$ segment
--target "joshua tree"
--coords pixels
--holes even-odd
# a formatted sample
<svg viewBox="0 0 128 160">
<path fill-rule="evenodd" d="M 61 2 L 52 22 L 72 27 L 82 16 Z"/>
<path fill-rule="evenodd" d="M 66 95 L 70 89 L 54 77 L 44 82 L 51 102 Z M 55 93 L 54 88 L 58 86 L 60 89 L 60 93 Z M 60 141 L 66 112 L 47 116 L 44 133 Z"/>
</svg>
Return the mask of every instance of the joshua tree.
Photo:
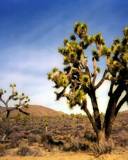
<svg viewBox="0 0 128 160">
<path fill-rule="evenodd" d="M 11 84 L 10 86 L 11 90 L 11 94 L 8 96 L 9 97 L 5 99 L 4 94 L 5 96 L 6 91 L 2 89 L 0 89 L 0 101 L 4 108 L 3 114 L 4 113 L 6 114 L 6 118 L 8 118 L 10 114 L 10 112 L 14 112 L 12 111 L 17 110 L 22 113 L 26 115 L 29 115 L 29 113 L 23 110 L 23 108 L 27 108 L 28 106 L 28 104 L 30 100 L 28 96 L 24 96 L 26 95 L 23 93 L 19 94 L 16 90 L 16 86 L 15 84 Z M 9 105 L 10 102 L 11 108 Z"/>
<path fill-rule="evenodd" d="M 93 35 L 89 35 L 87 25 L 83 23 L 76 23 L 74 27 L 74 33 L 70 37 L 70 39 L 64 39 L 64 43 L 63 47 L 59 48 L 59 53 L 63 55 L 64 61 L 64 67 L 63 71 L 58 70 L 60 69 L 55 68 L 48 74 L 48 78 L 54 82 L 55 84 L 57 99 L 58 101 L 62 97 L 66 97 L 67 100 L 71 108 L 77 105 L 79 105 L 81 109 L 86 113 L 92 125 L 93 129 L 96 134 L 98 144 L 107 143 L 109 139 L 114 121 L 120 109 L 126 101 L 128 103 L 128 27 L 124 28 L 122 38 L 118 39 L 115 39 L 109 49 L 106 45 L 101 33 Z M 96 92 L 102 85 L 105 81 L 109 81 L 109 90 L 108 95 L 109 99 L 103 123 L 101 123 L 101 118 L 96 96 Z M 88 108 L 87 103 L 87 95 L 91 99 L 93 114 L 91 114 Z M 97 67 L 101 62 L 101 60 L 104 67 Z M 92 61 L 88 61 L 92 55 Z M 90 52 L 93 54 L 86 54 Z"/>
<path fill-rule="evenodd" d="M 46 117 L 44 121 L 45 131 L 46 135 L 48 131 L 48 118 Z"/>
</svg>

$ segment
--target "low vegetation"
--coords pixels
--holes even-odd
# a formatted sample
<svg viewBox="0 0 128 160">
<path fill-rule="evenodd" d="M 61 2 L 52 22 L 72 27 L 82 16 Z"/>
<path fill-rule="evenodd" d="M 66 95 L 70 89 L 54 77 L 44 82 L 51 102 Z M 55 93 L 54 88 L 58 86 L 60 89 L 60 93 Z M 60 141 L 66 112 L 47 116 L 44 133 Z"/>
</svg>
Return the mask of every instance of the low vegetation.
<svg viewBox="0 0 128 160">
<path fill-rule="evenodd" d="M 66 114 L 61 115 L 57 114 L 59 115 L 55 117 L 50 116 L 38 117 L 33 117 L 21 115 L 19 119 L 15 117 L 10 118 L 8 122 L 3 120 L 1 120 L 0 125 L 0 139 L 2 139 L 3 135 L 6 135 L 6 139 L 3 141 L 1 141 L 1 156 L 5 155 L 9 153 L 8 151 L 14 149 L 15 151 L 14 155 L 27 156 L 41 155 L 42 154 L 38 151 L 41 149 L 46 152 L 63 151 L 71 151 L 75 152 L 82 151 L 87 152 L 91 152 L 93 151 L 97 156 L 97 149 L 99 153 L 102 152 L 102 147 L 100 151 L 98 146 L 96 149 L 96 137 L 92 128 L 86 116 L 80 115 L 64 115 Z M 128 125 L 127 127 L 128 121 L 127 117 L 128 113 L 123 112 L 125 113 L 120 113 L 115 123 L 114 129 L 112 131 L 112 138 L 114 141 L 115 146 L 114 147 L 115 149 L 120 147 L 123 148 L 128 148 Z M 122 126 L 123 124 L 124 128 L 122 130 Z M 36 149 L 34 148 L 32 147 L 36 147 Z"/>
</svg>

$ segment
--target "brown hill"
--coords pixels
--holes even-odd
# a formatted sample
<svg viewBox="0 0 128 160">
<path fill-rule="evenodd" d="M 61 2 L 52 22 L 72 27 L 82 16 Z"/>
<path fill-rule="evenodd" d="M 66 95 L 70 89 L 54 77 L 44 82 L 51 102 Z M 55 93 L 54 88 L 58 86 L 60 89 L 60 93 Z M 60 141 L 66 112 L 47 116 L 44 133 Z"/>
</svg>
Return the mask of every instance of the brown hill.
<svg viewBox="0 0 128 160">
<path fill-rule="evenodd" d="M 60 116 L 64 114 L 63 112 L 56 111 L 52 109 L 42 106 L 38 105 L 30 105 L 29 108 L 25 109 L 22 109 L 25 111 L 29 113 L 30 113 L 31 116 L 34 117 L 49 116 Z M 22 114 L 18 111 L 16 110 L 12 112 L 11 112 L 10 116 L 12 117 L 17 115 L 18 114 Z M 4 107 L 0 107 L 0 112 L 3 112 L 4 111 Z"/>
<path fill-rule="evenodd" d="M 33 116 L 39 116 L 37 117 L 46 116 L 59 116 L 65 113 L 57 111 L 56 111 L 52 109 L 42 106 L 38 105 L 30 105 L 28 109 L 27 108 L 27 112 L 28 112 Z"/>
<path fill-rule="evenodd" d="M 33 117 L 35 117 L 50 116 L 51 117 L 64 115 L 65 113 L 58 111 L 54 110 L 50 108 L 39 105 L 30 105 L 29 108 L 25 109 L 22 109 L 25 111 L 29 113 L 31 113 L 29 114 Z M 124 112 L 119 112 L 118 117 L 117 115 L 117 119 L 123 118 L 128 116 L 128 111 L 122 111 Z M 16 110 L 17 111 L 13 111 L 10 116 L 12 117 L 17 115 L 18 114 L 23 114 L 21 113 L 20 112 Z M 0 113 L 2 113 L 5 109 L 5 108 L 0 106 Z"/>
</svg>

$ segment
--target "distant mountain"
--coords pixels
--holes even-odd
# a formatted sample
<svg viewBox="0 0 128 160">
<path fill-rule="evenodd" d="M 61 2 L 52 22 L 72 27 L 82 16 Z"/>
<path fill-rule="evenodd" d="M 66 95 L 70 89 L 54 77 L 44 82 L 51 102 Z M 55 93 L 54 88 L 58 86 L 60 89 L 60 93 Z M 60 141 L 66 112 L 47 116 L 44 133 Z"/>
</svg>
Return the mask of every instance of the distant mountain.
<svg viewBox="0 0 128 160">
<path fill-rule="evenodd" d="M 46 116 L 57 116 L 65 114 L 62 112 L 56 111 L 52 109 L 42 106 L 38 105 L 30 105 L 28 109 L 25 110 L 28 112 L 33 116 L 39 116 L 37 117 Z"/>
<path fill-rule="evenodd" d="M 29 108 L 25 109 L 22 109 L 25 111 L 29 113 L 30 113 L 30 115 L 35 117 L 48 116 L 60 116 L 64 114 L 63 112 L 56 111 L 52 109 L 42 106 L 38 105 L 30 105 Z M 11 117 L 15 116 L 20 113 L 21 114 L 23 114 L 16 110 L 14 111 L 10 114 Z M 4 107 L 0 107 L 0 113 L 2 111 L 3 112 L 4 111 Z"/>
<path fill-rule="evenodd" d="M 38 105 L 30 105 L 29 108 L 25 109 L 22 109 L 25 111 L 29 113 L 31 113 L 29 114 L 33 117 L 51 116 L 54 116 L 52 117 L 56 116 L 60 116 L 65 114 L 65 113 L 51 109 L 50 108 Z M 128 111 L 122 111 L 124 112 L 119 112 L 118 117 L 117 115 L 117 119 L 121 118 L 122 117 L 127 117 L 128 115 Z M 17 115 L 18 114 L 23 114 L 21 113 L 20 112 L 16 110 L 17 111 L 13 111 L 10 116 L 12 117 Z M 2 112 L 6 109 L 4 107 L 0 107 L 0 112 Z"/>
</svg>

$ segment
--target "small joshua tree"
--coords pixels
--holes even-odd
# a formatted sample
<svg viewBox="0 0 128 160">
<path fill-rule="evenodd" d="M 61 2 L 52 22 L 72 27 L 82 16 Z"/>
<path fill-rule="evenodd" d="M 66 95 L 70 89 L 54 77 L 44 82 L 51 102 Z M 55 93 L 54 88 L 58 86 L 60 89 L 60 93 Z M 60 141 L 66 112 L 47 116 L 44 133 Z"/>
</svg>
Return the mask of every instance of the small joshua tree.
<svg viewBox="0 0 128 160">
<path fill-rule="evenodd" d="M 64 39 L 64 44 L 62 48 L 59 48 L 59 53 L 63 55 L 64 61 L 64 70 L 60 71 L 59 69 L 55 68 L 48 74 L 48 78 L 54 82 L 55 84 L 57 99 L 58 101 L 62 97 L 66 97 L 67 100 L 71 108 L 77 105 L 79 105 L 81 109 L 86 113 L 92 125 L 93 129 L 96 134 L 98 144 L 107 143 L 109 139 L 112 130 L 112 126 L 117 115 L 120 109 L 125 102 L 128 102 L 128 27 L 125 28 L 123 32 L 123 37 L 119 39 L 115 39 L 109 49 L 108 47 L 107 47 L 101 33 L 93 35 L 89 35 L 87 25 L 83 23 L 77 23 L 74 28 L 74 34 L 70 36 L 70 39 Z M 110 83 L 108 95 L 109 99 L 103 123 L 101 123 L 101 118 L 96 96 L 96 92 L 102 85 L 105 81 L 109 81 Z M 88 108 L 87 103 L 87 94 L 90 98 L 92 104 L 93 114 L 91 114 Z M 103 63 L 105 63 L 105 67 L 98 68 L 98 61 Z M 88 58 L 92 57 L 92 61 L 88 63 Z M 87 56 L 87 52 L 91 51 L 92 53 Z M 91 49 L 86 52 L 85 52 L 88 48 Z M 92 50 L 93 46 L 95 50 Z M 101 73 L 99 73 L 101 69 Z"/>
<path fill-rule="evenodd" d="M 46 117 L 44 121 L 45 131 L 46 135 L 48 131 L 48 118 Z"/>
<path fill-rule="evenodd" d="M 22 109 L 24 108 L 28 108 L 29 104 L 28 104 L 30 100 L 28 96 L 24 96 L 26 95 L 23 93 L 19 94 L 16 90 L 16 86 L 15 84 L 11 84 L 10 86 L 11 90 L 11 94 L 9 95 L 7 99 L 6 100 L 4 96 L 6 93 L 6 91 L 2 89 L 0 89 L 0 101 L 3 105 L 4 109 L 3 113 L 7 114 L 6 115 L 6 118 L 8 118 L 11 112 L 14 112 L 12 111 L 17 110 L 22 113 L 26 115 L 28 115 L 30 114 Z M 9 102 L 10 104 L 12 106 L 9 106 Z"/>
</svg>

